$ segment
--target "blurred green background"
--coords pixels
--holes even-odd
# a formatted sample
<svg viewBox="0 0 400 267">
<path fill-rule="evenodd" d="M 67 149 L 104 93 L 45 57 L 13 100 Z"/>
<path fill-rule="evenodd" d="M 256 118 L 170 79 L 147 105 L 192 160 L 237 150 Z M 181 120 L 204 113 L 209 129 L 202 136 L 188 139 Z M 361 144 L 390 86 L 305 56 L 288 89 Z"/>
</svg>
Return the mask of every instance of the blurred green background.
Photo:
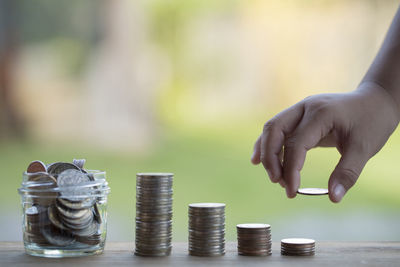
<svg viewBox="0 0 400 267">
<path fill-rule="evenodd" d="M 23 172 L 32 160 L 41 160 L 47 163 L 86 157 L 86 168 L 106 170 L 111 189 L 109 199 L 108 240 L 134 241 L 135 177 L 137 172 L 174 172 L 174 238 L 183 241 L 187 239 L 187 204 L 197 202 L 223 202 L 227 204 L 226 217 L 227 240 L 235 240 L 235 224 L 247 222 L 262 222 L 272 224 L 273 240 L 296 236 L 315 238 L 319 240 L 400 240 L 400 204 L 398 170 L 400 143 L 400 133 L 396 131 L 382 151 L 370 160 L 357 183 L 340 204 L 332 204 L 326 196 L 316 197 L 298 196 L 294 199 L 287 199 L 283 189 L 270 182 L 263 168 L 249 163 L 253 145 L 266 121 L 278 112 L 311 94 L 350 91 L 356 87 L 376 53 L 398 5 L 397 1 L 215 1 L 208 0 L 67 1 L 0 1 L 0 57 L 1 71 L 0 164 L 2 184 L 0 188 L 0 226 L 2 230 L 0 240 L 21 240 L 20 198 L 17 193 Z M 326 187 L 329 176 L 339 158 L 337 150 L 317 148 L 309 152 L 302 174 L 302 187 Z"/>
</svg>

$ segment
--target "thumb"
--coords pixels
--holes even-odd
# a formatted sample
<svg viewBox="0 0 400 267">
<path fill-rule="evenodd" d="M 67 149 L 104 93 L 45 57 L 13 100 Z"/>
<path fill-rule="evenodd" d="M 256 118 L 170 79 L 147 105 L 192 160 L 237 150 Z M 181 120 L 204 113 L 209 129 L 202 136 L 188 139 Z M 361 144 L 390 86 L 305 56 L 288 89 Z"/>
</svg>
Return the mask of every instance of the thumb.
<svg viewBox="0 0 400 267">
<path fill-rule="evenodd" d="M 365 165 L 368 160 L 365 155 L 367 153 L 363 153 L 356 149 L 349 148 L 342 156 L 339 162 L 330 176 L 328 188 L 329 192 L 329 196 L 331 201 L 336 203 L 340 202 L 343 197 L 346 193 L 356 182 L 361 172 Z"/>
</svg>

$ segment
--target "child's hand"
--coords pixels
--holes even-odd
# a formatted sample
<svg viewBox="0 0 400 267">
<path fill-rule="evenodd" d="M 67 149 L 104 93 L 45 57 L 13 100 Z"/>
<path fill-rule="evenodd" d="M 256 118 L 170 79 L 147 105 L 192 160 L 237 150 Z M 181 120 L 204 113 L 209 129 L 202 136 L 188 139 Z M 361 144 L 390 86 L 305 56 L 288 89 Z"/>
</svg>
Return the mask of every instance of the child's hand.
<svg viewBox="0 0 400 267">
<path fill-rule="evenodd" d="M 286 188 L 288 198 L 294 198 L 300 185 L 300 172 L 304 164 L 307 151 L 316 146 L 336 147 L 341 155 L 341 159 L 330 176 L 328 188 L 331 201 L 339 202 L 347 191 L 354 185 L 368 160 L 381 149 L 395 129 L 399 121 L 399 111 L 394 99 L 384 89 L 373 83 L 363 83 L 358 90 L 350 93 L 338 94 L 326 94 L 311 96 L 278 114 L 267 122 L 260 137 L 256 141 L 251 161 L 255 164 L 262 163 L 267 171 L 272 182 L 278 182 Z"/>
</svg>

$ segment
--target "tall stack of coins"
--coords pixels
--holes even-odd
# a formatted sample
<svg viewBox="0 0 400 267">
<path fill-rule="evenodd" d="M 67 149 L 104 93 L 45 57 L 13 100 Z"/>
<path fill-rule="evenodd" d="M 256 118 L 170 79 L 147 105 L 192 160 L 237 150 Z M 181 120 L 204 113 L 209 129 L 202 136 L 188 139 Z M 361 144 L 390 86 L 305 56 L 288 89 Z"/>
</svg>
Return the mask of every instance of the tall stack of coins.
<svg viewBox="0 0 400 267">
<path fill-rule="evenodd" d="M 221 203 L 196 203 L 189 205 L 189 254 L 195 256 L 220 256 L 225 254 L 225 204 Z"/>
<path fill-rule="evenodd" d="M 172 211 L 173 191 L 172 187 L 173 181 L 173 173 L 137 173 L 136 194 L 136 245 L 135 254 L 141 256 L 166 256 L 170 255 L 172 246 L 171 244 L 172 236 Z"/>
<path fill-rule="evenodd" d="M 271 236 L 270 225 L 266 224 L 251 223 L 247 224 L 237 224 L 238 249 L 238 254 L 248 256 L 266 256 L 271 255 Z"/>
<path fill-rule="evenodd" d="M 281 253 L 282 255 L 293 256 L 311 256 L 315 254 L 315 240 L 302 238 L 289 238 L 285 239 L 281 239 Z"/>
</svg>

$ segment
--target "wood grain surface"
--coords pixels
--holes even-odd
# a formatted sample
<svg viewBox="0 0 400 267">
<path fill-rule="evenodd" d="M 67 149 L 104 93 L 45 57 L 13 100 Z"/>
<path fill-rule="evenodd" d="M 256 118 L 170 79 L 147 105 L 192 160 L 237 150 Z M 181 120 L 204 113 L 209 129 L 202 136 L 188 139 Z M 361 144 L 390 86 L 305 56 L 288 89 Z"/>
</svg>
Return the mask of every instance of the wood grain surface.
<svg viewBox="0 0 400 267">
<path fill-rule="evenodd" d="M 280 243 L 273 243 L 273 256 L 257 257 L 241 256 L 237 255 L 236 242 L 229 242 L 226 246 L 226 255 L 221 257 L 199 257 L 189 256 L 187 252 L 187 243 L 174 243 L 172 253 L 170 257 L 154 258 L 138 257 L 133 254 L 134 243 L 118 242 L 108 242 L 104 253 L 100 255 L 72 258 L 55 259 L 35 257 L 25 254 L 22 243 L 16 242 L 0 242 L 0 266 L 191 266 L 285 266 L 322 266 L 326 267 L 331 266 L 339 267 L 348 266 L 400 266 L 400 242 L 316 242 L 316 256 L 307 257 L 281 256 L 279 251 L 280 247 Z"/>
</svg>

